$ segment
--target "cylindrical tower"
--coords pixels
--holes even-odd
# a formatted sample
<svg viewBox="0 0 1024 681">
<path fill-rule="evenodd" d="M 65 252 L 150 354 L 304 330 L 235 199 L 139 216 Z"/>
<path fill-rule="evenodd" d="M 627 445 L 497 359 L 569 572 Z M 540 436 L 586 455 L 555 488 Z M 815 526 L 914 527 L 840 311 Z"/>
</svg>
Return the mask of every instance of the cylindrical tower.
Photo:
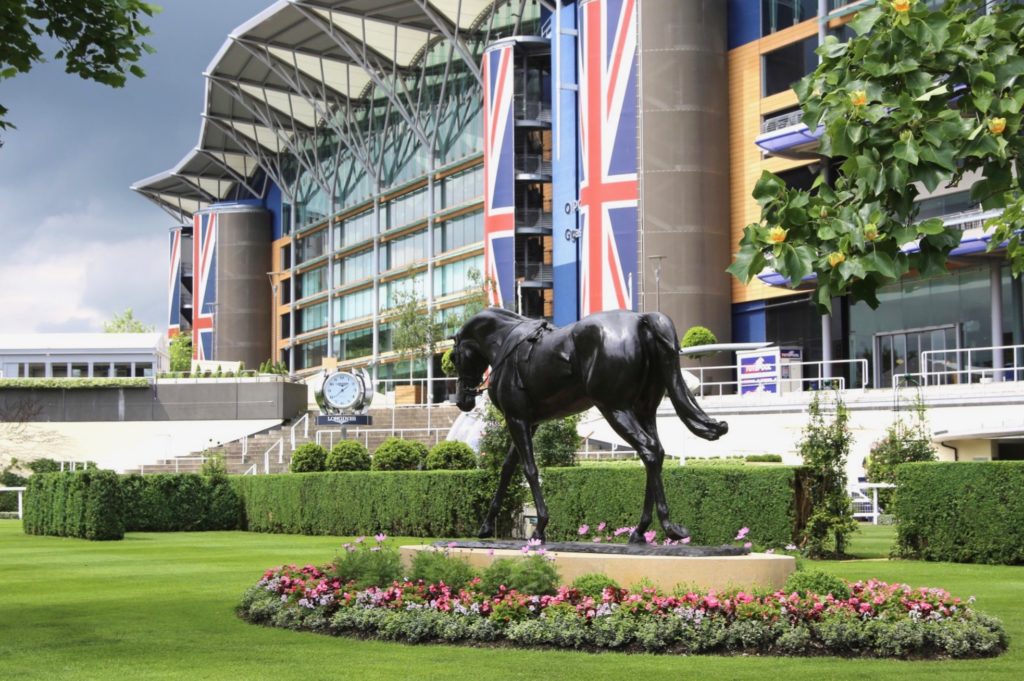
<svg viewBox="0 0 1024 681">
<path fill-rule="evenodd" d="M 723 342 L 731 336 L 731 293 L 729 276 L 724 272 L 731 259 L 729 220 L 729 167 L 726 3 L 721 0 L 645 0 L 639 4 L 639 95 L 640 265 L 643 281 L 643 309 L 652 310 L 659 308 L 674 320 L 681 335 L 691 325 L 708 326 Z M 660 262 L 660 282 L 654 276 Z"/>
</svg>

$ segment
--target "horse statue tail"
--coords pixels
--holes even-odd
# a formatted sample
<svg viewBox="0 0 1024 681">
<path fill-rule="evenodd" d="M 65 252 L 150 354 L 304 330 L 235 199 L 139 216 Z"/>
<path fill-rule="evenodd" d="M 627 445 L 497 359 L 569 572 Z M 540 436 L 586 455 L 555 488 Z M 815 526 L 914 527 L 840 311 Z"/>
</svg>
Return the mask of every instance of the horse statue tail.
<svg viewBox="0 0 1024 681">
<path fill-rule="evenodd" d="M 654 360 L 660 365 L 669 397 L 677 414 L 690 431 L 703 439 L 715 440 L 728 431 L 727 423 L 712 418 L 699 406 L 693 394 L 684 381 L 679 365 L 679 341 L 673 322 L 663 313 L 655 312 L 642 315 L 642 327 L 646 327 L 650 337 L 650 348 L 653 352 Z"/>
</svg>

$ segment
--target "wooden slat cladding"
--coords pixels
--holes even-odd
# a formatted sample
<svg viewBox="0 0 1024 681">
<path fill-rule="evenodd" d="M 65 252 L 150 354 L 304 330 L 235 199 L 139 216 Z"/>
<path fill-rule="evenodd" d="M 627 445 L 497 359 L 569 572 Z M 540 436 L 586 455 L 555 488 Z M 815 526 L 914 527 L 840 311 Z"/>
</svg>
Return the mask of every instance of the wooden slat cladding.
<svg viewBox="0 0 1024 681">
<path fill-rule="evenodd" d="M 759 133 L 763 116 L 797 104 L 797 98 L 792 90 L 762 98 L 762 54 L 805 39 L 817 33 L 817 19 L 812 19 L 731 50 L 728 54 L 730 114 L 729 126 L 730 142 L 730 215 L 731 237 L 735 253 L 745 225 L 760 220 L 760 210 L 752 195 L 753 188 L 763 169 L 778 172 L 808 164 L 775 157 L 765 158 L 754 142 Z M 756 279 L 746 286 L 734 278 L 731 283 L 733 304 L 794 295 L 790 289 L 768 287 Z"/>
</svg>

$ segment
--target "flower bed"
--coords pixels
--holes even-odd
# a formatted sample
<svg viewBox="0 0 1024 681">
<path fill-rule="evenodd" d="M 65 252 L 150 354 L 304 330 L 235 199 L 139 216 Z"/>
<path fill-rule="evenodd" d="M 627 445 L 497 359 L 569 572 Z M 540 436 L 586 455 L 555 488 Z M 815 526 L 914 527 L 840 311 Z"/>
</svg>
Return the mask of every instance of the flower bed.
<svg viewBox="0 0 1024 681">
<path fill-rule="evenodd" d="M 549 596 L 523 593 L 501 587 L 493 594 L 483 591 L 479 577 L 458 591 L 440 583 L 400 580 L 388 586 L 359 589 L 336 573 L 336 566 L 291 566 L 270 569 L 244 596 L 237 613 L 252 623 L 339 635 L 350 635 L 405 642 L 500 643 L 522 646 L 548 646 L 594 651 L 609 650 L 675 653 L 730 653 L 783 655 L 831 655 L 918 658 L 995 656 L 1006 649 L 1007 639 L 1001 623 L 941 589 L 917 588 L 873 580 L 848 584 L 850 597 L 782 591 L 768 593 L 683 591 L 667 596 L 647 587 L 636 590 L 607 587 L 597 598 L 565 585 Z"/>
</svg>

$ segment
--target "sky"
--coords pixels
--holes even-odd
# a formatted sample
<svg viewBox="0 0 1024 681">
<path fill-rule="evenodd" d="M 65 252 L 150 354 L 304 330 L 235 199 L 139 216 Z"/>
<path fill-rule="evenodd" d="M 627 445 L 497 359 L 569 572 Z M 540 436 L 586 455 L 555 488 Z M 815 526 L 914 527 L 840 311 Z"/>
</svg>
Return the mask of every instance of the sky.
<svg viewBox="0 0 1024 681">
<path fill-rule="evenodd" d="M 103 323 L 130 307 L 137 318 L 159 329 L 166 329 L 168 261 L 167 233 L 176 221 L 151 202 L 129 189 L 132 183 L 172 168 L 197 144 L 204 91 L 203 72 L 230 32 L 271 4 L 271 0 L 155 0 L 165 9 L 148 23 L 153 31 L 146 41 L 157 49 L 140 63 L 147 73 L 145 79 L 130 78 L 125 88 L 115 89 L 63 73 L 63 64 L 54 60 L 35 66 L 32 71 L 3 82 L 0 99 L 16 129 L 0 132 L 0 226 L 4 246 L 0 251 L 0 333 L 102 331 Z"/>
</svg>

